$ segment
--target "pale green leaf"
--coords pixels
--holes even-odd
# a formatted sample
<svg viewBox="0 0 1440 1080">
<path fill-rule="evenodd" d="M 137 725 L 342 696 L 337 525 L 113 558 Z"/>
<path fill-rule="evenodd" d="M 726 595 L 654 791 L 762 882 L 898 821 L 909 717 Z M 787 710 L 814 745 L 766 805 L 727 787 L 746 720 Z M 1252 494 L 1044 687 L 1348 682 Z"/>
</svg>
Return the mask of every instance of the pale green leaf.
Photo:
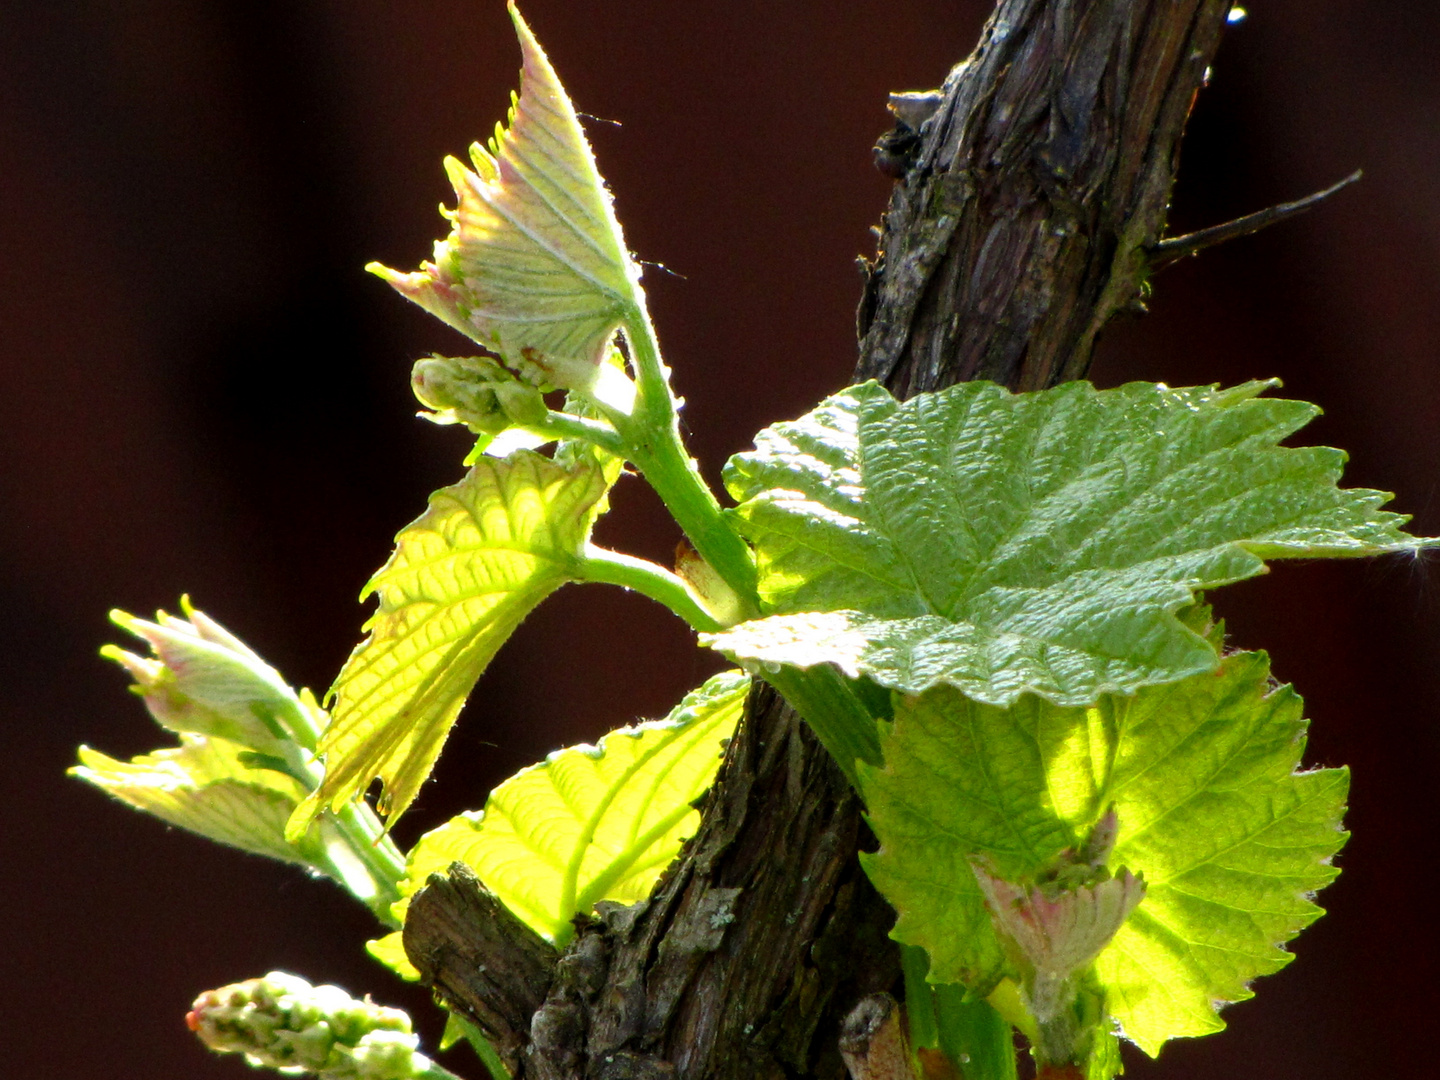
<svg viewBox="0 0 1440 1080">
<path fill-rule="evenodd" d="M 948 684 L 981 701 L 1006 705 L 1029 691 L 1061 704 L 1088 704 L 1104 692 L 1121 692 L 1215 668 L 1213 647 L 1176 618 L 1197 591 L 1261 574 L 1265 559 L 1352 556 L 1414 550 L 1425 543 L 1401 532 L 1404 517 L 1379 510 L 1387 494 L 1336 487 L 1345 455 L 1328 447 L 1282 448 L 1277 444 L 1316 415 L 1311 404 L 1257 397 L 1269 384 L 1253 383 L 1225 391 L 1136 383 L 1103 392 L 1081 382 L 1020 396 L 989 383 L 967 383 L 900 403 L 870 382 L 830 399 L 804 418 L 763 431 L 754 451 L 731 459 L 725 481 L 739 502 L 734 518 L 756 547 L 762 596 L 769 616 L 703 639 L 739 663 L 806 667 L 825 662 L 909 694 Z"/>
<path fill-rule="evenodd" d="M 720 763 L 723 741 L 729 738 L 744 708 L 750 680 L 738 671 L 715 676 L 685 698 L 665 719 L 611 731 L 597 746 L 581 745 L 560 750 L 501 784 L 491 794 L 483 811 L 462 814 L 424 836 L 409 853 L 401 900 L 391 910 L 402 922 L 411 896 L 435 873 L 444 873 L 453 862 L 465 862 L 517 917 L 557 945 L 572 936 L 571 918 L 604 900 L 628 904 L 644 899 L 698 824 L 699 814 L 691 805 L 709 788 Z M 396 935 L 371 943 L 371 955 L 413 978 Z"/>
<path fill-rule="evenodd" d="M 512 4 L 510 8 L 522 49 L 521 93 L 513 101 L 508 128 L 499 126 L 488 148 L 471 146 L 473 171 L 452 157 L 445 164 L 457 196 L 450 236 L 436 244 L 433 261 L 406 275 L 372 263 L 371 268 L 404 295 L 505 360 L 514 369 L 537 383 L 585 390 L 599 377 L 606 345 L 627 312 L 639 307 L 639 272 L 626 247 L 606 189 L 572 105 L 543 51 Z"/>
<path fill-rule="evenodd" d="M 306 792 L 296 780 L 279 772 L 246 764 L 246 747 L 219 738 L 181 734 L 181 745 L 138 756 L 127 763 L 85 746 L 79 749 L 80 764 L 71 768 L 70 773 L 135 808 L 151 814 L 175 826 L 249 852 L 310 867 L 314 861 L 305 854 L 310 845 L 293 846 L 284 839 L 285 823 Z"/>
<path fill-rule="evenodd" d="M 291 828 L 302 829 L 323 806 L 334 808 L 359 795 L 378 777 L 383 785 L 379 808 L 392 825 L 413 799 L 430 772 L 468 694 L 499 648 L 532 609 L 563 583 L 576 578 L 597 504 L 608 488 L 606 470 L 592 456 L 579 456 L 571 469 L 525 450 L 503 460 L 481 458 L 461 482 L 433 493 L 426 512 L 398 535 L 396 550 L 361 595 L 378 595 L 379 608 L 366 625 L 370 635 L 352 653 L 333 686 L 333 716 L 317 747 L 327 766 L 324 781 L 296 814 Z"/>
<path fill-rule="evenodd" d="M 374 959 L 406 980 L 413 981 L 420 979 L 420 973 L 409 961 L 404 949 L 401 931 L 394 931 L 380 938 L 370 940 L 366 942 L 366 950 Z M 394 906 L 399 907 L 394 917 L 403 922 L 404 912 L 408 907 L 410 893 L 406 893 L 405 898 Z"/>
<path fill-rule="evenodd" d="M 881 850 L 861 857 L 869 874 L 899 913 L 893 936 L 928 951 L 936 982 L 961 982 L 984 994 L 1008 969 L 969 860 L 978 854 L 1010 881 L 1033 880 L 1061 851 L 1082 841 L 1108 806 L 1116 808 L 1120 832 L 1108 865 L 1144 876 L 1148 894 L 1094 964 L 1110 1010 L 1129 1038 L 1153 1055 L 1166 1039 L 1220 1029 L 1216 1006 L 1252 996 L 1247 984 L 1292 959 L 1281 946 L 1322 912 L 1309 898 L 1338 873 L 1329 863 L 1347 837 L 1340 827 L 1348 781 L 1346 770 L 1298 772 L 1305 730 L 1300 699 L 1289 687 L 1273 688 L 1263 653 L 1227 655 L 1218 671 L 1080 708 L 1057 707 L 1029 694 L 1007 709 L 970 701 L 949 687 L 916 698 L 896 697 L 895 718 L 882 737 L 885 767 L 860 766 L 861 786 Z"/>
</svg>

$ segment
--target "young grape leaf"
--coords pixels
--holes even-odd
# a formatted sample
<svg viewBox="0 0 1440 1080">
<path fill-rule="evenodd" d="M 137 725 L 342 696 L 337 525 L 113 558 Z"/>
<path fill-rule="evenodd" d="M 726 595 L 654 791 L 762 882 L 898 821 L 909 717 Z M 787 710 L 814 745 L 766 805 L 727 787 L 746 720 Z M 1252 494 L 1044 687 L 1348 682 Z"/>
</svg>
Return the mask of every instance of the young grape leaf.
<svg viewBox="0 0 1440 1080">
<path fill-rule="evenodd" d="M 241 850 L 312 868 L 315 864 L 313 845 L 321 842 L 314 830 L 298 847 L 285 840 L 286 821 L 307 792 L 296 780 L 279 772 L 246 764 L 246 747 L 219 738 L 181 734 L 181 745 L 138 756 L 127 764 L 83 745 L 79 750 L 80 764 L 69 769 L 70 774 L 89 782 L 119 800 L 179 827 Z"/>
<path fill-rule="evenodd" d="M 363 793 L 376 776 L 383 782 L 380 809 L 392 824 L 407 807 L 430 772 L 468 694 L 498 649 L 535 606 L 566 581 L 574 579 L 594 517 L 615 472 L 588 455 L 578 455 L 570 468 L 525 450 L 503 460 L 483 457 L 461 482 L 433 493 L 426 512 L 398 535 L 396 551 L 361 594 L 379 596 L 379 608 L 366 625 L 370 635 L 353 651 L 332 688 L 333 717 L 318 746 L 327 766 L 323 784 L 296 811 L 291 830 L 301 832 L 323 806 L 334 808 Z"/>
<path fill-rule="evenodd" d="M 407 297 L 502 358 L 514 370 L 537 384 L 587 390 L 599 375 L 607 343 L 627 312 L 640 308 L 639 269 L 629 255 L 608 194 L 573 107 L 543 51 L 512 3 L 510 7 L 523 54 L 521 93 L 512 102 L 508 128 L 498 126 L 488 149 L 476 144 L 470 149 L 474 172 L 452 157 L 444 163 L 457 195 L 450 236 L 435 245 L 434 259 L 413 273 L 401 273 L 374 263 L 369 268 Z"/>
<path fill-rule="evenodd" d="M 870 876 L 899 913 L 893 937 L 929 952 L 935 982 L 962 982 L 983 994 L 1008 970 L 970 861 L 977 855 L 1011 882 L 1035 877 L 1063 850 L 1081 842 L 1108 807 L 1114 806 L 1120 830 L 1108 865 L 1144 876 L 1148 893 L 1094 964 L 1110 1010 L 1127 1037 L 1153 1056 L 1168 1038 L 1220 1030 L 1217 1006 L 1251 997 L 1248 982 L 1283 966 L 1292 956 L 1280 946 L 1322 913 L 1310 897 L 1338 873 L 1329 862 L 1347 838 L 1340 826 L 1349 779 L 1343 768 L 1296 772 L 1304 747 L 1303 703 L 1289 687 L 1272 688 L 1264 653 L 1235 653 L 1224 658 L 1219 670 L 1082 708 L 1058 707 L 1029 694 L 1007 709 L 975 702 L 944 686 L 915 699 L 896 695 L 895 720 L 883 733 L 884 767 L 860 766 L 861 787 L 881 850 L 861 857 Z"/>
<path fill-rule="evenodd" d="M 734 518 L 757 548 L 762 598 L 771 614 L 701 639 L 739 663 L 807 667 L 825 662 L 908 694 L 947 684 L 980 701 L 1005 706 L 1027 691 L 1070 706 L 1216 667 L 1217 652 L 1175 617 L 1197 591 L 1263 573 L 1266 559 L 1356 556 L 1416 549 L 1427 544 L 1400 531 L 1405 517 L 1377 509 L 1389 495 L 1336 487 L 1345 455 L 1329 447 L 1282 448 L 1277 444 L 1317 414 L 1308 403 L 1257 397 L 1270 383 L 1252 383 L 1224 391 L 1137 383 L 1101 392 L 1082 382 L 1018 396 L 989 383 L 967 383 L 900 403 L 869 382 L 829 399 L 805 418 L 768 429 L 726 468 L 726 485 L 740 503 Z"/>
<path fill-rule="evenodd" d="M 158 724 L 174 732 L 215 736 L 267 755 L 284 756 L 291 744 L 313 750 L 320 711 L 307 690 L 297 694 L 277 672 L 235 636 L 182 598 L 185 619 L 160 611 L 153 623 L 118 610 L 110 612 L 112 621 L 149 643 L 154 655 L 145 658 L 109 644 L 100 653 L 122 665 L 136 681 L 133 689 L 142 696 L 149 711 Z"/>
<path fill-rule="evenodd" d="M 687 696 L 665 719 L 612 731 L 596 746 L 580 745 L 560 750 L 501 784 L 492 792 L 482 812 L 462 814 L 421 838 L 409 854 L 401 898 L 391 909 L 402 923 L 411 897 L 429 878 L 457 861 L 467 864 L 513 913 L 550 941 L 562 945 L 573 933 L 571 919 L 604 899 L 628 905 L 645 898 L 699 821 L 693 804 L 712 783 L 720 762 L 722 742 L 730 736 L 744 708 L 750 679 L 739 671 L 717 675 Z M 370 944 L 372 955 L 403 974 L 415 977 L 395 933 Z"/>
</svg>

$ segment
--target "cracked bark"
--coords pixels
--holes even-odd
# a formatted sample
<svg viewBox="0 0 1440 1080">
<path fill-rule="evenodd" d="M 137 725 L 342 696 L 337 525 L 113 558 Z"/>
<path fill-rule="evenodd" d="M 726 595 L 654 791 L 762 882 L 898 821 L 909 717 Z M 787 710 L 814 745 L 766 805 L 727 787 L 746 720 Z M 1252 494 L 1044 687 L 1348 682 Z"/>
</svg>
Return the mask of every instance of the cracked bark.
<svg viewBox="0 0 1440 1080">
<path fill-rule="evenodd" d="M 1217 44 L 1231 0 L 1001 0 L 973 56 L 952 70 L 938 98 L 897 101 L 897 127 L 881 140 L 880 162 L 896 179 L 875 262 L 865 266 L 857 379 L 877 378 L 902 397 L 968 379 L 987 378 L 1024 391 L 1084 376 L 1097 334 L 1115 313 L 1141 303 L 1153 248 L 1161 237 L 1185 119 Z M 854 853 L 869 840 L 856 797 L 823 750 L 774 690 L 758 684 L 704 808 L 699 831 L 647 901 L 628 909 L 604 904 L 561 955 L 547 954 L 505 921 L 474 877 L 455 872 L 416 894 L 404 931 L 407 953 L 443 1002 L 470 1018 L 500 1047 L 514 1075 L 537 1080 L 774 1080 L 844 1076 L 838 1042 L 843 1018 L 860 997 L 899 989 L 899 957 L 886 935 L 893 916 L 862 874 Z"/>
</svg>

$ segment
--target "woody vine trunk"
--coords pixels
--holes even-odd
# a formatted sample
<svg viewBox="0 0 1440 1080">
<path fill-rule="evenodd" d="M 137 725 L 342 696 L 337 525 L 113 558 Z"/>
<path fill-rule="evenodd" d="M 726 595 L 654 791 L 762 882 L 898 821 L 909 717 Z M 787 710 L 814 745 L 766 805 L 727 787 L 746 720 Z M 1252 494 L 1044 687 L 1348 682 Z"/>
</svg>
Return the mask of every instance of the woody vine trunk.
<svg viewBox="0 0 1440 1080">
<path fill-rule="evenodd" d="M 972 57 L 953 68 L 940 92 L 896 100 L 897 125 L 877 147 L 877 161 L 897 179 L 874 263 L 865 267 L 856 379 L 877 378 L 901 398 L 968 379 L 990 379 L 1016 390 L 1036 390 L 1085 375 L 1097 334 L 1116 313 L 1142 303 L 1154 247 L 1161 238 L 1185 120 L 1219 41 L 1230 0 L 1001 0 Z M 842 1018 L 866 993 L 899 989 L 899 956 L 886 934 L 892 917 L 854 858 L 870 840 L 856 795 L 820 745 L 775 691 L 758 683 L 704 809 L 700 830 L 648 900 L 632 908 L 602 907 L 560 954 L 517 921 L 461 868 L 416 894 L 405 928 L 405 950 L 440 998 L 488 1035 L 514 1076 L 537 1080 L 728 1080 L 844 1076 L 837 1041 Z"/>
</svg>

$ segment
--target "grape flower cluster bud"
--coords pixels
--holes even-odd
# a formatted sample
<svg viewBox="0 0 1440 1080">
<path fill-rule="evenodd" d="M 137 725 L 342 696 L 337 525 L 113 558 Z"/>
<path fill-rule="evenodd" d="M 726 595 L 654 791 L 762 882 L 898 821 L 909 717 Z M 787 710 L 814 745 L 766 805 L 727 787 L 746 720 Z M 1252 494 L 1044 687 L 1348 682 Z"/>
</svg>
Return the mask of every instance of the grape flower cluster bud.
<svg viewBox="0 0 1440 1080">
<path fill-rule="evenodd" d="M 476 434 L 495 434 L 513 425 L 537 424 L 545 419 L 547 410 L 541 389 L 520 380 L 496 361 L 487 357 L 451 357 L 431 356 L 415 362 L 412 371 L 412 390 L 421 404 L 433 411 L 422 415 L 439 424 L 463 424 Z"/>
<path fill-rule="evenodd" d="M 187 1024 L 212 1051 L 243 1054 L 252 1066 L 267 1067 L 292 1073 L 311 1073 L 330 1080 L 437 1080 L 451 1075 L 417 1051 L 418 1039 L 405 1012 L 356 999 L 337 986 L 314 986 L 297 976 L 273 971 L 262 978 L 251 979 L 200 994 L 186 1018 Z"/>
</svg>

